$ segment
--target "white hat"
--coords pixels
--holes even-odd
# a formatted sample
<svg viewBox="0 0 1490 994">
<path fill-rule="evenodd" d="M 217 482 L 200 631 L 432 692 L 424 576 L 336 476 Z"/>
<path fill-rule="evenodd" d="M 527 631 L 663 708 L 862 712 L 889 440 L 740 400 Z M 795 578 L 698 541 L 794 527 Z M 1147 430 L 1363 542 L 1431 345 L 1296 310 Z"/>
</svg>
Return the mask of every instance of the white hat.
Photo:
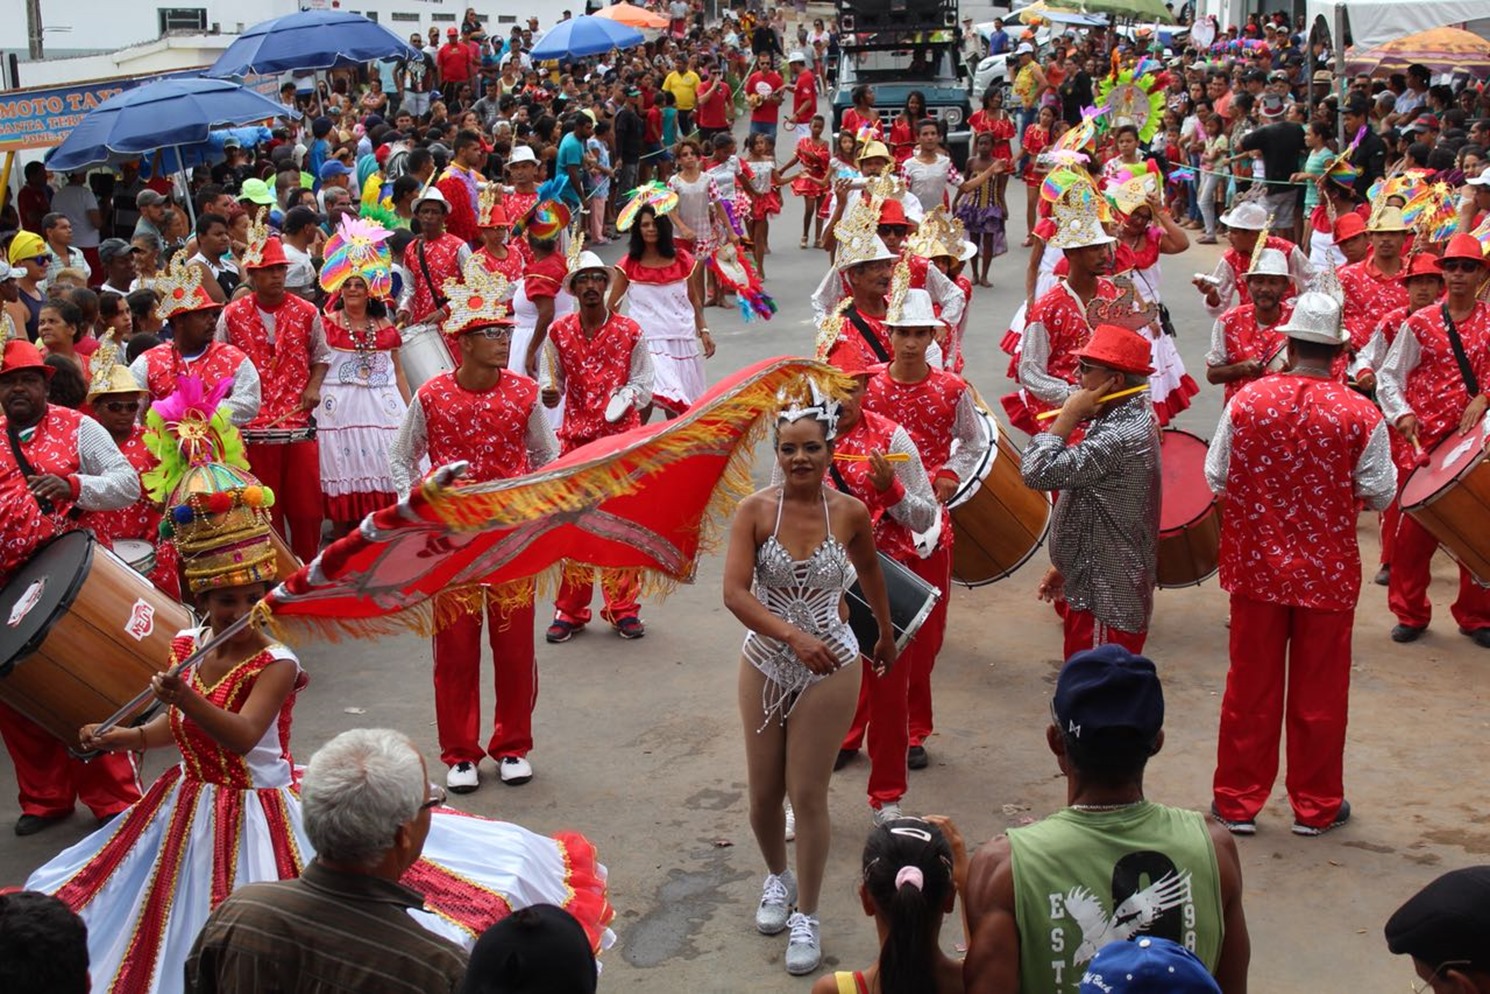
<svg viewBox="0 0 1490 994">
<path fill-rule="evenodd" d="M 790 53 L 787 60 L 789 64 L 800 62 L 806 64 L 806 59 L 804 53 L 800 51 L 795 51 Z"/>
<path fill-rule="evenodd" d="M 1268 227 L 1268 210 L 1261 204 L 1254 201 L 1244 201 L 1239 203 L 1231 210 L 1222 214 L 1220 221 L 1230 229 L 1262 231 Z"/>
<path fill-rule="evenodd" d="M 1028 42 L 1022 42 L 1017 48 L 1015 52 L 1016 56 L 1024 54 L 1033 54 L 1035 50 L 1033 46 Z"/>
<path fill-rule="evenodd" d="M 565 278 L 565 288 L 573 294 L 572 283 L 573 279 L 580 273 L 590 270 L 600 270 L 604 273 L 608 286 L 612 278 L 612 271 L 595 252 L 586 250 L 581 252 Z"/>
<path fill-rule="evenodd" d="M 978 254 L 978 246 L 974 242 L 967 240 L 963 240 L 960 245 L 957 257 L 959 261 L 966 262 Z"/>
<path fill-rule="evenodd" d="M 1341 306 L 1328 294 L 1311 291 L 1295 297 L 1292 316 L 1276 330 L 1292 339 L 1336 346 L 1343 345 L 1350 340 L 1341 318 Z"/>
<path fill-rule="evenodd" d="M 1265 248 L 1260 252 L 1255 266 L 1244 274 L 1244 277 L 1259 276 L 1281 276 L 1293 279 L 1286 258 L 1282 252 L 1276 249 Z"/>
<path fill-rule="evenodd" d="M 438 187 L 432 183 L 417 195 L 410 209 L 416 213 L 422 203 L 427 201 L 439 203 L 448 216 L 450 210 L 450 205 Z"/>
<path fill-rule="evenodd" d="M 922 289 L 908 289 L 905 293 L 898 314 L 888 314 L 883 323 L 888 327 L 937 327 L 943 324 L 942 320 L 936 316 L 931 298 L 928 292 Z"/>
<path fill-rule="evenodd" d="M 1485 186 L 1490 186 L 1490 169 L 1486 169 L 1475 177 L 1466 178 L 1464 181 L 1466 185 Z"/>
<path fill-rule="evenodd" d="M 899 254 L 890 251 L 882 239 L 876 234 L 862 251 L 850 250 L 848 245 L 840 244 L 836 269 L 843 271 L 858 265 L 873 262 L 900 259 Z"/>
<path fill-rule="evenodd" d="M 507 163 L 509 166 L 524 162 L 538 163 L 537 157 L 530 145 L 519 145 L 513 149 Z"/>
</svg>

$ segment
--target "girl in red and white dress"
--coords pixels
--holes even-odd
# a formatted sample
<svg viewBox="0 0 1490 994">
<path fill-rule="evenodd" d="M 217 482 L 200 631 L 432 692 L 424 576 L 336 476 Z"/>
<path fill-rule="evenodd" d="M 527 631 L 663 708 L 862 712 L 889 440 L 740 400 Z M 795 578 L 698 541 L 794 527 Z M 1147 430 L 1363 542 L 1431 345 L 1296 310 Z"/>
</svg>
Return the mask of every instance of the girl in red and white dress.
<svg viewBox="0 0 1490 994">
<path fill-rule="evenodd" d="M 140 727 L 80 730 L 82 747 L 113 753 L 176 746 L 183 760 L 160 777 L 140 802 L 30 875 L 25 888 L 54 894 L 77 913 L 88 927 L 90 973 L 95 991 L 140 994 L 183 991 L 182 963 L 211 912 L 239 885 L 294 878 L 315 854 L 304 828 L 289 740 L 294 699 L 308 681 L 294 653 L 243 622 L 274 580 L 276 555 L 269 539 L 268 491 L 243 470 L 221 463 L 193 467 L 232 510 L 217 513 L 183 504 L 171 508 L 191 590 L 207 624 L 180 633 L 172 643 L 172 665 L 205 648 L 196 666 L 183 673 L 161 672 L 150 687 L 167 710 Z M 424 927 L 469 947 L 485 928 L 519 907 L 541 902 L 562 905 L 579 919 L 597 950 L 612 942 L 604 873 L 589 842 L 575 833 L 543 838 L 512 824 L 489 821 L 444 809 L 434 811 L 422 857 L 402 879 L 424 896 L 428 911 L 411 913 Z"/>
<path fill-rule="evenodd" d="M 975 144 L 978 134 L 990 134 L 993 142 L 989 155 L 994 159 L 1013 160 L 1012 143 L 1017 133 L 1017 125 L 1004 107 L 1002 86 L 991 86 L 984 94 L 981 108 L 969 117 L 969 125 L 973 131 Z M 994 177 L 994 192 L 997 205 L 1003 209 L 1005 219 L 1008 215 L 1006 189 L 1009 177 L 1007 173 Z M 973 169 L 968 167 L 969 175 L 974 175 Z"/>
<path fill-rule="evenodd" d="M 831 163 L 831 149 L 822 137 L 825 129 L 825 120 L 822 115 L 815 115 L 810 122 L 810 134 L 798 139 L 792 161 L 802 165 L 802 171 L 792 182 L 792 192 L 804 200 L 803 226 L 800 247 L 806 249 L 809 243 L 809 231 L 815 246 L 820 241 L 823 218 L 818 213 L 818 209 L 830 192 L 829 174 Z"/>
<path fill-rule="evenodd" d="M 781 213 L 782 203 L 779 187 L 785 184 L 784 169 L 778 167 L 774 153 L 774 140 L 763 134 L 750 134 L 747 139 L 742 178 L 751 190 L 749 210 L 749 231 L 756 267 L 763 279 L 765 274 L 764 257 L 769 250 L 768 238 L 770 218 Z"/>
</svg>

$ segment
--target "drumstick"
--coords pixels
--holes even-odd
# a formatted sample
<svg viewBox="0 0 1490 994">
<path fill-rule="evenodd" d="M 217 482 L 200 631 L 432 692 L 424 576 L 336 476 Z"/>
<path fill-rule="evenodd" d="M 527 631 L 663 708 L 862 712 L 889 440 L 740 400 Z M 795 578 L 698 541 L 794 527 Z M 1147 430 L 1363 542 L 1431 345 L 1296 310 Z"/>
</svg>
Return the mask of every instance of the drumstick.
<svg viewBox="0 0 1490 994">
<path fill-rule="evenodd" d="M 866 462 L 871 460 L 873 456 L 845 453 L 835 453 L 834 458 L 841 461 Z M 910 462 L 910 453 L 897 452 L 890 452 L 882 456 L 889 463 Z"/>
<path fill-rule="evenodd" d="M 292 408 L 286 411 L 281 415 L 262 428 L 256 430 L 265 430 L 274 428 L 292 416 L 303 412 L 299 409 Z"/>
<path fill-rule="evenodd" d="M 1099 404 L 1137 394 L 1149 390 L 1149 385 L 1145 385 L 1124 389 L 1098 398 Z M 1046 420 L 1056 417 L 1061 413 L 1060 408 L 1035 415 L 1036 420 Z"/>
<path fill-rule="evenodd" d="M 1419 440 L 1415 436 L 1412 443 L 1416 454 L 1415 462 L 1415 466 L 1422 467 L 1429 465 L 1431 460 L 1429 454 L 1423 449 Z"/>
</svg>

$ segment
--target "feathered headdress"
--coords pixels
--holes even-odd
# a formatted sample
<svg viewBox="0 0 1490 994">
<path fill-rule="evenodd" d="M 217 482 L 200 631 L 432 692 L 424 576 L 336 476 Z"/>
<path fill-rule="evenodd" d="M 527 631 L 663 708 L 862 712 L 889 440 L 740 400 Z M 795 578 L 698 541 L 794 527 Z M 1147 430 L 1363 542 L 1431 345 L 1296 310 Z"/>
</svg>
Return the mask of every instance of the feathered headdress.
<svg viewBox="0 0 1490 994">
<path fill-rule="evenodd" d="M 1042 164 L 1071 166 L 1089 161 L 1088 149 L 1096 140 L 1098 120 L 1106 111 L 1091 107 L 1082 109 L 1082 121 L 1071 127 L 1057 139 L 1050 148 L 1040 154 L 1036 160 Z"/>
<path fill-rule="evenodd" d="M 1423 182 L 1412 194 L 1402 208 L 1403 220 L 1415 231 L 1430 241 L 1439 242 L 1445 241 L 1456 232 L 1458 217 L 1453 190 L 1444 182 Z"/>
<path fill-rule="evenodd" d="M 370 296 L 385 300 L 392 292 L 392 256 L 387 242 L 393 233 L 381 226 L 365 219 L 348 214 L 343 216 L 336 231 L 324 245 L 324 262 L 320 276 L 320 286 L 329 293 L 337 293 L 347 279 L 354 276 L 362 278 L 368 285 Z"/>
<path fill-rule="evenodd" d="M 617 230 L 622 231 L 629 230 L 635 222 L 638 214 L 643 207 L 651 207 L 657 216 L 663 216 L 676 208 L 679 202 L 678 194 L 661 182 L 653 180 L 639 186 L 628 194 L 629 200 L 617 214 L 616 223 Z"/>
<path fill-rule="evenodd" d="M 1157 164 L 1152 160 L 1146 160 L 1136 165 L 1119 167 L 1104 180 L 1103 187 L 1107 200 L 1118 213 L 1127 216 L 1148 203 L 1149 197 L 1162 189 L 1162 181 Z"/>
<path fill-rule="evenodd" d="M 513 321 L 509 300 L 515 289 L 500 272 L 488 272 L 479 255 L 472 255 L 466 260 L 461 278 L 449 278 L 444 281 L 442 290 L 449 303 L 450 313 L 444 325 L 445 334 L 458 335 L 467 330 L 493 325 L 511 325 Z"/>
<path fill-rule="evenodd" d="M 1366 127 L 1362 126 L 1357 132 L 1351 143 L 1326 165 L 1323 175 L 1325 181 L 1334 183 L 1343 188 L 1352 190 L 1361 173 L 1360 169 L 1352 163 L 1351 159 L 1366 133 Z"/>
<path fill-rule="evenodd" d="M 1097 102 L 1105 113 L 1107 126 L 1112 129 L 1123 124 L 1137 127 L 1139 140 L 1146 142 L 1152 139 L 1162 123 L 1165 106 L 1165 93 L 1171 79 L 1153 59 L 1144 58 L 1135 68 L 1125 69 L 1103 78 L 1098 87 Z"/>
<path fill-rule="evenodd" d="M 145 445 L 160 463 L 141 477 L 149 497 L 167 506 L 160 534 L 173 539 L 181 555 L 188 586 L 192 592 L 275 580 L 277 573 L 277 554 L 271 540 L 270 509 L 275 495 L 249 473 L 242 439 L 222 401 L 232 384 L 229 378 L 207 391 L 198 376 L 182 377 L 174 394 L 152 404 L 146 415 Z"/>
<path fill-rule="evenodd" d="M 542 184 L 537 188 L 537 200 L 526 217 L 515 221 L 513 228 L 513 238 L 526 232 L 529 238 L 546 241 L 556 239 L 571 222 L 571 211 L 561 199 L 569 184 L 567 176 L 561 175 Z"/>
</svg>

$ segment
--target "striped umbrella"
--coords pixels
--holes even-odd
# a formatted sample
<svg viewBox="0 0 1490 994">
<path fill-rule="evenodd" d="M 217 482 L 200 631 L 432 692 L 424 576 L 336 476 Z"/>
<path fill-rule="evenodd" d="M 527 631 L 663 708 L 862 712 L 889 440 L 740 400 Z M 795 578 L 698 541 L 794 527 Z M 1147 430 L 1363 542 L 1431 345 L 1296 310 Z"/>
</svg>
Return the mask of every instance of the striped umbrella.
<svg viewBox="0 0 1490 994">
<path fill-rule="evenodd" d="M 1348 72 L 1380 75 L 1405 71 L 1410 64 L 1422 64 L 1435 74 L 1460 72 L 1480 75 L 1490 72 L 1490 41 L 1466 30 L 1450 27 L 1440 27 L 1401 37 L 1363 52 L 1347 52 Z"/>
</svg>

